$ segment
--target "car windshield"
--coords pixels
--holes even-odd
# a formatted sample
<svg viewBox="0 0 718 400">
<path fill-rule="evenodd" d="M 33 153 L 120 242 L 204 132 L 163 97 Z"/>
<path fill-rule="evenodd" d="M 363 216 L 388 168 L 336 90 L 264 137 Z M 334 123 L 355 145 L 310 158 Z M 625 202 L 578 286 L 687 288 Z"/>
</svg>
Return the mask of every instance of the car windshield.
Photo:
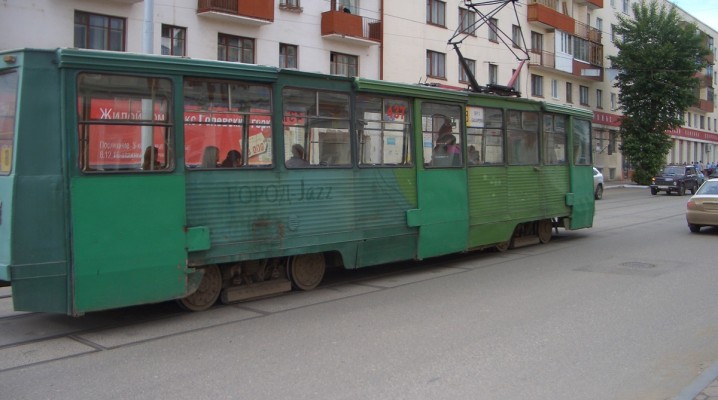
<svg viewBox="0 0 718 400">
<path fill-rule="evenodd" d="M 701 195 L 718 195 L 718 181 L 707 181 L 700 187 L 696 194 Z"/>
<path fill-rule="evenodd" d="M 685 172 L 685 167 L 681 166 L 675 166 L 671 167 L 666 167 L 663 172 L 663 175 L 683 175 Z"/>
</svg>

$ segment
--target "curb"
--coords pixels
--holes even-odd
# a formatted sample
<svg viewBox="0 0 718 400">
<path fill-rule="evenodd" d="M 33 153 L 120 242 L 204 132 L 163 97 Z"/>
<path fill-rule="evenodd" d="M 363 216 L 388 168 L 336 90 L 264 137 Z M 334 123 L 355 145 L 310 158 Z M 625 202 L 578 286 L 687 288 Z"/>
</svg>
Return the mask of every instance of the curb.
<svg viewBox="0 0 718 400">
<path fill-rule="evenodd" d="M 717 362 L 707 369 L 693 381 L 690 385 L 686 387 L 676 396 L 671 399 L 673 400 L 693 400 L 697 396 L 715 380 L 718 376 L 718 362 Z"/>
<path fill-rule="evenodd" d="M 645 189 L 646 189 L 650 186 L 645 185 L 629 184 L 604 184 L 604 189 L 628 188 Z"/>
</svg>

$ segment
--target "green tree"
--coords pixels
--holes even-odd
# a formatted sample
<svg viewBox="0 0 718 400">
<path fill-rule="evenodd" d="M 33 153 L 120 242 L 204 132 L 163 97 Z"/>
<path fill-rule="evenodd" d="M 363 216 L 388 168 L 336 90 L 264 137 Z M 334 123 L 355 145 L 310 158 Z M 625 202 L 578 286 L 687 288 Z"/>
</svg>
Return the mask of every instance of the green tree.
<svg viewBox="0 0 718 400">
<path fill-rule="evenodd" d="M 645 184 L 661 169 L 673 144 L 667 132 L 682 125 L 683 116 L 688 108 L 697 103 L 699 91 L 699 81 L 696 75 L 706 64 L 705 56 L 709 54 L 704 38 L 694 25 L 681 20 L 674 7 L 659 6 L 656 0 L 644 1 L 632 4 L 633 18 L 619 14 L 619 24 L 613 29 L 617 36 L 615 44 L 619 51 L 617 55 L 609 57 L 613 68 L 618 70 L 616 86 L 620 91 L 619 95 L 623 116 L 620 130 L 623 154 L 634 167 L 634 182 Z"/>
</svg>

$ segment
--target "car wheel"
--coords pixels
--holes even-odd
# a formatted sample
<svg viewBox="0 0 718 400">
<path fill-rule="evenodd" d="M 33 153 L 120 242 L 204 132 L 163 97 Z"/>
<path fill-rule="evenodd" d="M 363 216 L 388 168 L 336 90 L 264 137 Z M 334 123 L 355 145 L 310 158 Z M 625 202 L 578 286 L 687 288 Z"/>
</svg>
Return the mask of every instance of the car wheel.
<svg viewBox="0 0 718 400">
<path fill-rule="evenodd" d="M 658 191 L 658 189 L 656 188 L 651 188 L 650 190 L 652 195 L 657 195 Z"/>
<path fill-rule="evenodd" d="M 690 192 L 692 195 L 695 194 L 698 188 L 698 184 L 697 183 L 693 183 L 695 184 L 691 186 Z"/>
<path fill-rule="evenodd" d="M 688 224 L 689 230 L 694 233 L 696 233 L 700 232 L 701 226 L 699 225 L 692 224 Z"/>
<path fill-rule="evenodd" d="M 602 185 L 600 183 L 596 188 L 596 189 L 594 194 L 595 200 L 600 200 L 602 199 L 603 189 Z"/>
<path fill-rule="evenodd" d="M 686 191 L 685 185 L 681 185 L 680 187 L 679 185 L 678 194 L 680 196 L 684 196 Z"/>
</svg>

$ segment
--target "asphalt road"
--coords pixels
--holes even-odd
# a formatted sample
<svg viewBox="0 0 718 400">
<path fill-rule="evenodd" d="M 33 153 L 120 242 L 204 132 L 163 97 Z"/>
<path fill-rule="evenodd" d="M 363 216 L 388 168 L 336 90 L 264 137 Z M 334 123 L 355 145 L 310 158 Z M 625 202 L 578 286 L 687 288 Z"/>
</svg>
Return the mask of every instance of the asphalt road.
<svg viewBox="0 0 718 400">
<path fill-rule="evenodd" d="M 718 230 L 708 229 L 692 235 L 685 224 L 684 209 L 688 196 L 651 196 L 646 189 L 609 189 L 598 203 L 594 228 L 572 232 L 560 231 L 549 244 L 514 249 L 504 253 L 484 252 L 360 271 L 340 271 L 329 277 L 328 283 L 314 291 L 216 308 L 204 313 L 181 313 L 166 304 L 89 315 L 79 319 L 45 314 L 17 314 L 8 310 L 9 297 L 0 300 L 0 399 L 416 399 L 655 400 L 672 398 L 718 359 L 718 260 L 714 251 Z"/>
</svg>

